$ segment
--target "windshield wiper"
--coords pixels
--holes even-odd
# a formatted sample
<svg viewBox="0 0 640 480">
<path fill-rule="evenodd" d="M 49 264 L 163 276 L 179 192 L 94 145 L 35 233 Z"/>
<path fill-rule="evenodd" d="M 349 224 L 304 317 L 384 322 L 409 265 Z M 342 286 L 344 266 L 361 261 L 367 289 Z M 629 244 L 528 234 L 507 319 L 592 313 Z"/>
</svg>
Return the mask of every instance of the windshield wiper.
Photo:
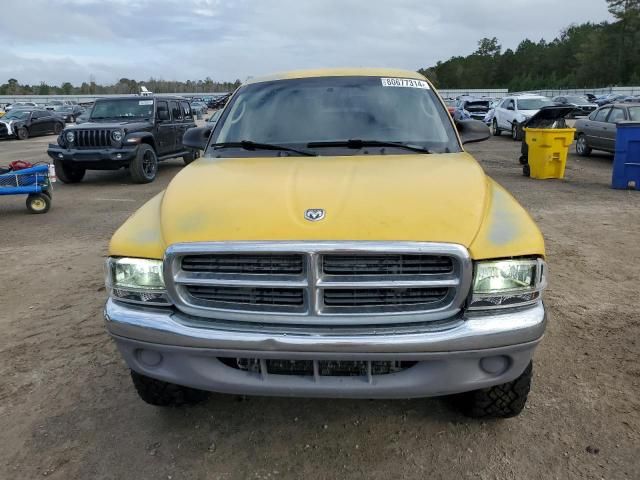
<svg viewBox="0 0 640 480">
<path fill-rule="evenodd" d="M 429 154 L 431 153 L 428 149 L 397 142 L 372 140 L 352 139 L 341 141 L 333 141 L 311 142 L 307 144 L 308 148 L 342 147 L 353 149 L 361 149 L 368 146 L 392 147 L 404 149 L 425 154 Z"/>
<path fill-rule="evenodd" d="M 316 153 L 304 150 L 299 150 L 294 148 L 273 144 L 253 142 L 246 140 L 238 142 L 224 142 L 211 144 L 210 147 L 217 148 L 241 148 L 247 150 L 278 150 L 291 152 L 306 156 L 317 156 Z"/>
</svg>

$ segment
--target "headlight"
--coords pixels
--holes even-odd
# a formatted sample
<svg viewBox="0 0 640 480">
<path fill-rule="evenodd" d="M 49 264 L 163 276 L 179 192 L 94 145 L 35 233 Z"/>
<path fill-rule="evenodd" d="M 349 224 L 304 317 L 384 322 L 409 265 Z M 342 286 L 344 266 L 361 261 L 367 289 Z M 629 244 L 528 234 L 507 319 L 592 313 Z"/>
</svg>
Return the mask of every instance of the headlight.
<svg viewBox="0 0 640 480">
<path fill-rule="evenodd" d="M 69 131 L 65 134 L 65 138 L 68 143 L 73 143 L 75 140 L 75 134 L 73 131 Z"/>
<path fill-rule="evenodd" d="M 541 259 L 524 259 L 522 260 L 484 261 L 477 262 L 475 268 L 472 297 L 469 309 L 474 310 L 490 309 L 514 307 L 532 304 L 539 300 L 542 292 L 546 286 L 546 263 Z"/>
<path fill-rule="evenodd" d="M 123 135 L 122 131 L 118 130 L 114 130 L 111 135 L 112 139 L 117 142 L 119 142 L 122 140 L 123 136 Z"/>
<path fill-rule="evenodd" d="M 113 297 L 122 301 L 158 306 L 171 304 L 166 292 L 163 275 L 162 261 L 157 260 L 134 258 L 108 258 L 106 265 L 106 285 Z"/>
</svg>

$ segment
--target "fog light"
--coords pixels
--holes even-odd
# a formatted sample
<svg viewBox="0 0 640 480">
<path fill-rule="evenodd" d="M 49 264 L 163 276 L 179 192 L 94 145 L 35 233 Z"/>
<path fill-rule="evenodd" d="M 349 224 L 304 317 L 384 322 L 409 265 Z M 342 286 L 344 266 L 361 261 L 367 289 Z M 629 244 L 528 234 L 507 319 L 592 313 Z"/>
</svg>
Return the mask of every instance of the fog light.
<svg viewBox="0 0 640 480">
<path fill-rule="evenodd" d="M 120 153 L 116 154 L 116 159 L 120 159 L 122 158 L 122 154 L 118 154 Z"/>
<path fill-rule="evenodd" d="M 138 360 L 143 364 L 148 367 L 155 367 L 159 365 L 162 361 L 163 357 L 159 352 L 151 350 L 144 349 L 140 349 L 136 351 Z"/>
<path fill-rule="evenodd" d="M 60 153 L 58 154 L 58 158 L 63 159 L 64 157 L 64 155 Z"/>
<path fill-rule="evenodd" d="M 504 356 L 494 356 L 492 357 L 485 357 L 480 360 L 480 366 L 482 370 L 489 374 L 496 375 L 502 374 L 508 369 L 510 365 L 510 361 L 508 357 Z"/>
</svg>

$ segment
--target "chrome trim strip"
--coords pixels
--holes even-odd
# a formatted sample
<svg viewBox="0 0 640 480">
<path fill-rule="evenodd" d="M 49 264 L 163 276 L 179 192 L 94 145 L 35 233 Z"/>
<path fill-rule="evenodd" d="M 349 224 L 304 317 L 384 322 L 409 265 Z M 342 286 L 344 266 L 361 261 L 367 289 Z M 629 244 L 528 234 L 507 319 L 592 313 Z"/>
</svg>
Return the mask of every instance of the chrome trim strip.
<svg viewBox="0 0 640 480">
<path fill-rule="evenodd" d="M 262 242 L 206 242 L 184 243 L 171 245 L 166 251 L 163 268 L 166 286 L 170 298 L 179 309 L 189 315 L 209 318 L 262 323 L 311 324 L 325 325 L 410 323 L 440 320 L 457 315 L 468 295 L 472 279 L 472 262 L 466 247 L 457 244 L 416 242 L 291 241 L 266 241 Z M 323 276 L 320 263 L 323 254 L 351 254 L 367 253 L 388 254 L 423 254 L 448 256 L 454 259 L 454 270 L 449 274 L 399 275 L 391 281 L 379 276 L 360 275 L 357 282 L 352 275 L 345 278 L 333 275 Z M 217 253 L 241 254 L 272 253 L 297 253 L 306 255 L 305 277 L 298 274 L 292 276 L 260 274 L 239 276 L 188 272 L 181 269 L 181 258 L 190 255 L 205 255 Z M 213 307 L 190 296 L 184 286 L 188 285 L 257 286 L 304 288 L 306 292 L 305 308 L 238 308 Z M 453 291 L 441 302 L 416 308 L 409 305 L 355 308 L 351 307 L 326 307 L 323 303 L 322 288 L 404 288 L 409 287 L 449 287 Z M 348 310 L 359 310 L 352 313 Z"/>
</svg>

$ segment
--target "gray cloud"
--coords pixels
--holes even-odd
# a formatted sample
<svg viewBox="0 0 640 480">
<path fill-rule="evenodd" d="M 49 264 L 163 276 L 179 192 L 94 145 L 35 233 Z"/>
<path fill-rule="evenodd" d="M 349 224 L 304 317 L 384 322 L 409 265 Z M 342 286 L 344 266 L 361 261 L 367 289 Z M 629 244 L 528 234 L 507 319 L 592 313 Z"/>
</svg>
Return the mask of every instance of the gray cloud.
<svg viewBox="0 0 640 480">
<path fill-rule="evenodd" d="M 234 80 L 281 70 L 327 66 L 389 66 L 416 69 L 456 55 L 464 55 L 474 51 L 478 38 L 497 36 L 505 48 L 515 48 L 523 38 L 552 40 L 566 25 L 588 21 L 599 22 L 608 18 L 605 0 L 511 0 L 507 3 L 495 0 L 393 0 L 334 0 L 312 1 L 289 0 L 113 0 L 21 0 L 3 5 L 4 19 L 0 34 L 0 82 L 12 76 L 25 83 L 47 82 L 57 84 L 66 81 L 81 83 L 93 75 L 100 83 L 111 83 L 122 77 L 145 79 L 149 77 L 184 80 L 210 77 L 216 80 Z"/>
</svg>

